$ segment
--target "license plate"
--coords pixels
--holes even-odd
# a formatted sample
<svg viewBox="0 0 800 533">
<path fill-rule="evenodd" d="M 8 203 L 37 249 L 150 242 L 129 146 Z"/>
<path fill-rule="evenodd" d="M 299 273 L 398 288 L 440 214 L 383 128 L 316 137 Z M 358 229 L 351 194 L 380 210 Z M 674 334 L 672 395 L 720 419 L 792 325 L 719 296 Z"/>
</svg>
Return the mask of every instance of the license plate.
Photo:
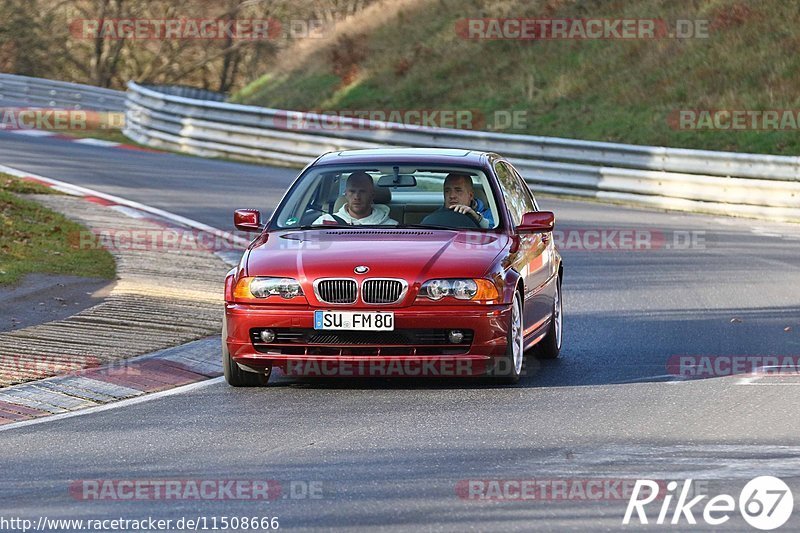
<svg viewBox="0 0 800 533">
<path fill-rule="evenodd" d="M 314 330 L 345 330 L 368 331 L 394 331 L 394 316 L 393 312 L 361 312 L 339 311 L 327 311 L 315 310 Z"/>
</svg>

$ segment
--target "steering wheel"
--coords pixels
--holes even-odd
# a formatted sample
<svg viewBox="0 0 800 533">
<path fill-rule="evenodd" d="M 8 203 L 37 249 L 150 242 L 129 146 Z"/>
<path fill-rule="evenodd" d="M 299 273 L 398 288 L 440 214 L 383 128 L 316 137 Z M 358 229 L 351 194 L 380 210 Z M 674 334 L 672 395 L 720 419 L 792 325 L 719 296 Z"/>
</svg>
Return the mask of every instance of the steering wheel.
<svg viewBox="0 0 800 533">
<path fill-rule="evenodd" d="M 481 226 L 470 215 L 463 214 L 448 208 L 442 207 L 425 217 L 421 222 L 423 224 L 451 227 L 455 229 L 477 229 Z"/>
</svg>

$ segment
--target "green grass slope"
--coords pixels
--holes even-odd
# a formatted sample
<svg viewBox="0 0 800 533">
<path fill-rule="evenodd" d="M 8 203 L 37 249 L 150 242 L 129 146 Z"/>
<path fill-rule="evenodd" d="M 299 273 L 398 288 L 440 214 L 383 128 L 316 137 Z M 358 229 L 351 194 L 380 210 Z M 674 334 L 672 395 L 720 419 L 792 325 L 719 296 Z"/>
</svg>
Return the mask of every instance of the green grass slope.
<svg viewBox="0 0 800 533">
<path fill-rule="evenodd" d="M 115 260 L 110 253 L 90 240 L 93 246 L 81 247 L 81 235 L 93 235 L 87 228 L 33 201 L 22 198 L 18 194 L 52 194 L 53 190 L 40 185 L 20 180 L 0 173 L 0 285 L 11 285 L 29 273 L 48 273 L 113 279 L 116 272 Z"/>
<path fill-rule="evenodd" d="M 789 123 L 786 130 L 679 130 L 668 119 L 681 109 L 717 109 L 778 110 L 800 108 L 800 5 L 779 0 L 756 2 L 721 0 L 674 1 L 590 0 L 422 0 L 386 4 L 383 20 L 377 24 L 369 20 L 376 12 L 368 10 L 337 30 L 337 36 L 314 43 L 301 43 L 306 53 L 289 52 L 258 79 L 234 96 L 234 101 L 285 109 L 316 110 L 422 109 L 479 110 L 487 119 L 489 130 L 495 111 L 525 111 L 528 117 L 523 127 L 503 129 L 508 132 L 642 144 L 781 154 L 800 154 L 800 131 Z M 709 20 L 708 38 L 633 40 L 467 40 L 456 34 L 457 21 L 471 17 L 592 18 L 624 18 L 663 19 L 674 28 L 674 20 Z"/>
</svg>

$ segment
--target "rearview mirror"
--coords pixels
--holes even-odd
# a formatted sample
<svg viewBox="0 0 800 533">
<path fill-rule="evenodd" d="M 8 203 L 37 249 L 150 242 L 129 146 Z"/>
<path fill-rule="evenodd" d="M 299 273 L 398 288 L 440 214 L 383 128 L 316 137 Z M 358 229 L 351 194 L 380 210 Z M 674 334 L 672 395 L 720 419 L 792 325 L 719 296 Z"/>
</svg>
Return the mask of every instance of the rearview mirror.
<svg viewBox="0 0 800 533">
<path fill-rule="evenodd" d="M 396 174 L 398 175 L 387 174 L 380 177 L 377 183 L 377 187 L 413 187 L 418 184 L 414 175 L 406 174 Z"/>
<path fill-rule="evenodd" d="M 553 212 L 547 211 L 540 211 L 538 212 L 530 212 L 523 215 L 521 222 L 516 228 L 517 233 L 544 233 L 553 231 L 555 218 Z"/>
<path fill-rule="evenodd" d="M 249 232 L 258 232 L 262 230 L 260 211 L 256 209 L 237 209 L 234 213 L 234 226 L 239 230 Z"/>
</svg>

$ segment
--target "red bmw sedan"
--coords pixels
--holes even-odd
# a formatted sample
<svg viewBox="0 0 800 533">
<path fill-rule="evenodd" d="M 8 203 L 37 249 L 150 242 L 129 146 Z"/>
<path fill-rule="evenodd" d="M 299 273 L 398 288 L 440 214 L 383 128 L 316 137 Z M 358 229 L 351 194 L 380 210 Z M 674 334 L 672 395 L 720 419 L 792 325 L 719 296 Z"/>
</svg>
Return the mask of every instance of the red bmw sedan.
<svg viewBox="0 0 800 533">
<path fill-rule="evenodd" d="M 503 383 L 516 383 L 523 372 L 527 352 L 541 358 L 558 358 L 562 337 L 562 259 L 553 242 L 554 213 L 540 210 L 527 184 L 508 161 L 497 154 L 453 149 L 379 149 L 326 153 L 300 173 L 266 224 L 257 210 L 243 209 L 234 212 L 235 228 L 259 233 L 226 278 L 222 354 L 225 378 L 231 386 L 265 386 L 274 367 L 291 376 L 338 376 L 412 377 L 489 376 Z"/>
</svg>

